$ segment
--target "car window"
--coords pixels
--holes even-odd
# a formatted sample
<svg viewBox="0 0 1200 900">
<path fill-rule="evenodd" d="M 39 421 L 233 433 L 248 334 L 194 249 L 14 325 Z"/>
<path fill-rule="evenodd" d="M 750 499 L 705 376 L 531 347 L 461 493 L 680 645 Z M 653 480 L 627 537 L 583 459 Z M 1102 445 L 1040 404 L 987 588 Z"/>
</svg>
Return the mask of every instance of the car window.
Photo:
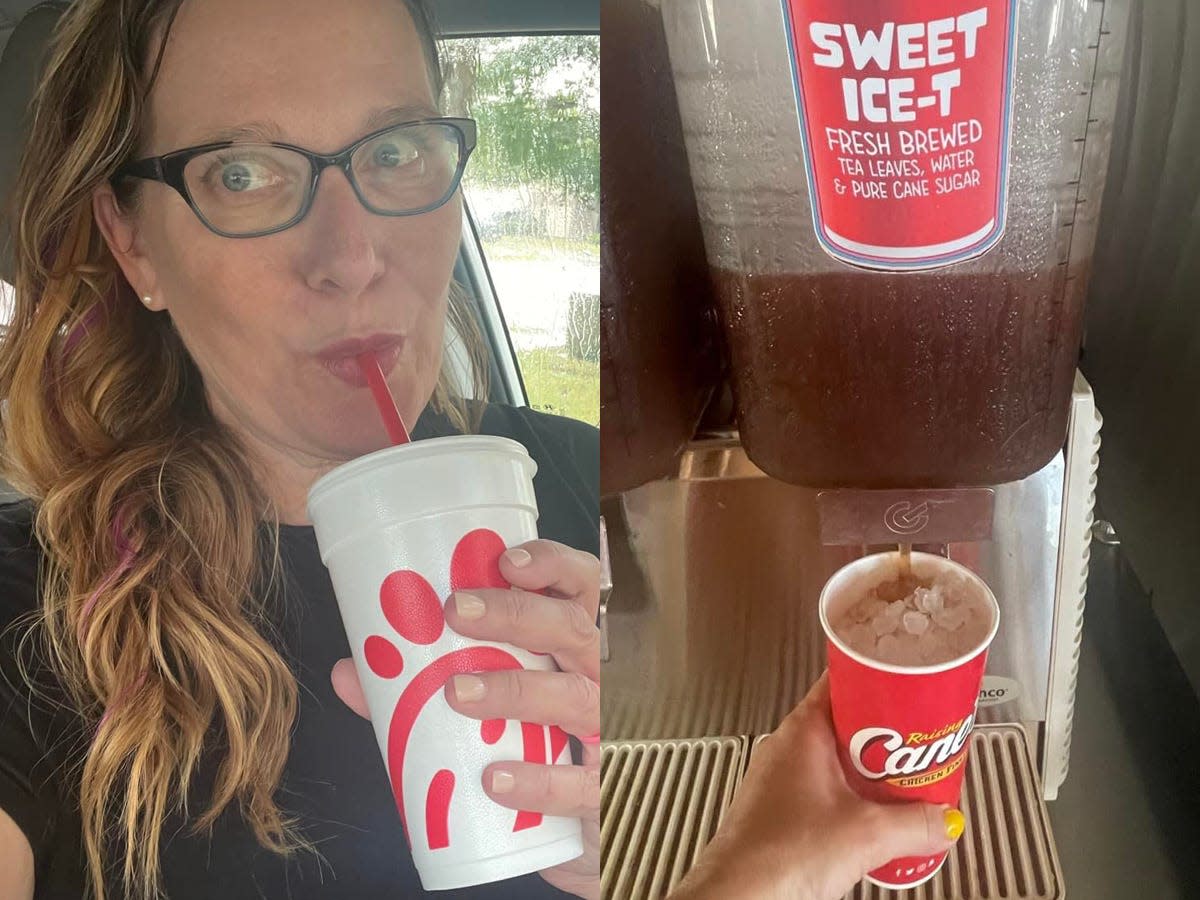
<svg viewBox="0 0 1200 900">
<path fill-rule="evenodd" d="M 476 225 L 494 288 L 505 319 L 531 407 L 599 424 L 599 37 L 593 34 L 450 39 L 443 43 L 447 114 L 473 117 L 479 124 L 479 144 L 464 178 L 464 193 Z"/>
</svg>

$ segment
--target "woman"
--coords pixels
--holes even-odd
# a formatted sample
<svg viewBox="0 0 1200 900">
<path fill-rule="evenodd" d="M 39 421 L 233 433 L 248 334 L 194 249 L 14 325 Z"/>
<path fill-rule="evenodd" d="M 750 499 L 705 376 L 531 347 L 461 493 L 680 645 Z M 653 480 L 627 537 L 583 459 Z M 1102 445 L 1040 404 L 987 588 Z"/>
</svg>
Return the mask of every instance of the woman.
<svg viewBox="0 0 1200 900">
<path fill-rule="evenodd" d="M 553 653 L 561 674 L 446 684 L 446 699 L 465 716 L 551 722 L 580 737 L 599 731 L 596 528 L 595 429 L 520 410 L 471 404 L 455 396 L 442 352 L 447 319 L 480 365 L 480 337 L 450 277 L 461 237 L 460 177 L 473 143 L 473 122 L 439 119 L 440 74 L 429 20 L 417 0 L 78 0 L 64 16 L 50 49 L 16 193 L 16 310 L 0 351 L 5 477 L 32 500 L 0 508 L 0 664 L 0 897 L 95 897 L 358 898 L 421 894 L 370 725 L 351 710 L 362 703 L 332 592 L 305 514 L 306 493 L 316 477 L 387 442 L 378 417 L 349 360 L 362 345 L 375 350 L 414 438 L 472 430 L 515 437 L 537 461 L 541 541 L 510 550 L 500 568 L 515 589 L 478 592 L 483 614 L 469 620 L 447 602 L 447 624 L 464 634 Z M 578 768 L 498 764 L 484 772 L 484 786 L 501 805 L 585 818 L 585 857 L 536 875 L 448 895 L 481 898 L 598 895 L 598 748 L 588 743 Z"/>
</svg>

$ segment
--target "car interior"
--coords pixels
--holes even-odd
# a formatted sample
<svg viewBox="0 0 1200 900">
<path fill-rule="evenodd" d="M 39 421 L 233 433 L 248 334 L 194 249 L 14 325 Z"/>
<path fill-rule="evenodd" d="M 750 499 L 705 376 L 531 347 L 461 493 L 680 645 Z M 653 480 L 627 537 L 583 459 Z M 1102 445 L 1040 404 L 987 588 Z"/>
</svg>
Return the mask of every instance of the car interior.
<svg viewBox="0 0 1200 900">
<path fill-rule="evenodd" d="M 68 3 L 61 0 L 0 0 L 0 207 L 7 196 L 13 182 L 27 128 L 28 104 L 36 85 L 41 58 L 52 30 Z M 499 4 L 478 0 L 433 0 L 430 5 L 435 24 L 444 38 L 572 34 L 595 34 L 599 32 L 599 3 L 594 0 L 523 0 Z M 490 401 L 525 406 L 527 397 L 505 318 L 498 300 L 467 198 L 462 243 L 454 277 L 473 298 L 477 317 L 491 351 Z M 11 281 L 8 218 L 0 212 L 0 281 Z M 452 333 L 447 336 L 447 351 L 451 358 L 466 364 Z"/>
</svg>

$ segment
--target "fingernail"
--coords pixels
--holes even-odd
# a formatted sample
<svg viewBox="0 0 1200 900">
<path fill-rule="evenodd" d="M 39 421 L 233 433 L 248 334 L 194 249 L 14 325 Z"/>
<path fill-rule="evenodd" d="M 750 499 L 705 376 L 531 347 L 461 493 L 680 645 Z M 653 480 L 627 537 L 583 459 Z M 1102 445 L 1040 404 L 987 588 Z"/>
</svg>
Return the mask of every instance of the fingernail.
<svg viewBox="0 0 1200 900">
<path fill-rule="evenodd" d="M 944 811 L 944 816 L 945 832 L 948 839 L 955 841 L 962 835 L 965 829 L 965 819 L 962 813 L 956 808 L 949 808 Z"/>
<path fill-rule="evenodd" d="M 486 695 L 486 685 L 483 680 L 473 675 L 457 675 L 452 678 L 456 698 L 460 701 L 478 701 Z"/>
<path fill-rule="evenodd" d="M 506 551 L 504 555 L 507 561 L 515 567 L 522 568 L 528 565 L 532 560 L 532 555 L 525 550 L 520 548 L 516 548 Z"/>
<path fill-rule="evenodd" d="M 515 786 L 515 776 L 510 772 L 502 770 L 493 771 L 492 778 L 492 792 L 496 794 L 504 794 L 512 792 Z"/>
<path fill-rule="evenodd" d="M 486 608 L 484 602 L 474 595 L 462 593 L 456 593 L 454 597 L 455 608 L 457 613 L 461 618 L 470 620 L 480 618 L 484 615 Z"/>
</svg>

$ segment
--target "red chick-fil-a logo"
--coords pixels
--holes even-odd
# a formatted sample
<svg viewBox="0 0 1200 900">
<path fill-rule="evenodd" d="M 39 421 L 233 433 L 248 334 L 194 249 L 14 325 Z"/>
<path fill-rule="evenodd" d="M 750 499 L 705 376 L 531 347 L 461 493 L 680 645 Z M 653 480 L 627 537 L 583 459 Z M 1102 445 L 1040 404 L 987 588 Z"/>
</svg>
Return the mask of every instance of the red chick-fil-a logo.
<svg viewBox="0 0 1200 900">
<path fill-rule="evenodd" d="M 837 259 L 866 267 L 897 270 L 932 268 L 984 253 L 998 241 L 1004 227 L 1016 16 L 1013 0 L 878 0 L 869 4 L 848 4 L 841 0 L 784 0 L 815 226 L 822 246 Z"/>
<path fill-rule="evenodd" d="M 910 732 L 907 737 L 893 728 L 871 727 L 861 729 L 854 734 L 849 743 L 850 760 L 859 774 L 870 780 L 903 779 L 908 783 L 904 786 L 913 786 L 937 779 L 921 777 L 955 758 L 964 748 L 972 730 L 975 719 L 973 715 L 933 732 Z"/>
<path fill-rule="evenodd" d="M 387 763 L 402 824 L 411 841 L 405 795 L 405 769 L 410 741 L 422 710 L 439 695 L 451 675 L 523 668 L 521 662 L 508 651 L 493 646 L 476 646 L 451 651 L 433 660 L 411 679 L 397 701 L 388 727 Z M 414 570 L 402 569 L 387 574 L 378 591 L 381 610 L 396 636 L 371 635 L 366 638 L 362 653 L 370 671 L 384 680 L 396 679 L 406 668 L 398 637 L 413 645 L 432 645 L 441 638 L 446 626 L 443 605 L 429 582 Z M 506 547 L 499 534 L 487 529 L 477 529 L 463 536 L 454 547 L 451 562 L 451 588 L 455 591 L 463 588 L 512 587 L 499 572 L 499 559 Z M 459 776 L 446 767 L 436 771 L 425 792 L 425 838 L 431 851 L 451 846 L 450 807 Z M 520 722 L 524 762 L 538 764 L 555 763 L 568 745 L 568 737 L 559 727 Z M 504 719 L 484 720 L 479 727 L 479 739 L 488 746 L 499 742 L 509 725 Z M 511 829 L 516 832 L 536 827 L 544 821 L 541 812 L 516 811 Z"/>
</svg>

